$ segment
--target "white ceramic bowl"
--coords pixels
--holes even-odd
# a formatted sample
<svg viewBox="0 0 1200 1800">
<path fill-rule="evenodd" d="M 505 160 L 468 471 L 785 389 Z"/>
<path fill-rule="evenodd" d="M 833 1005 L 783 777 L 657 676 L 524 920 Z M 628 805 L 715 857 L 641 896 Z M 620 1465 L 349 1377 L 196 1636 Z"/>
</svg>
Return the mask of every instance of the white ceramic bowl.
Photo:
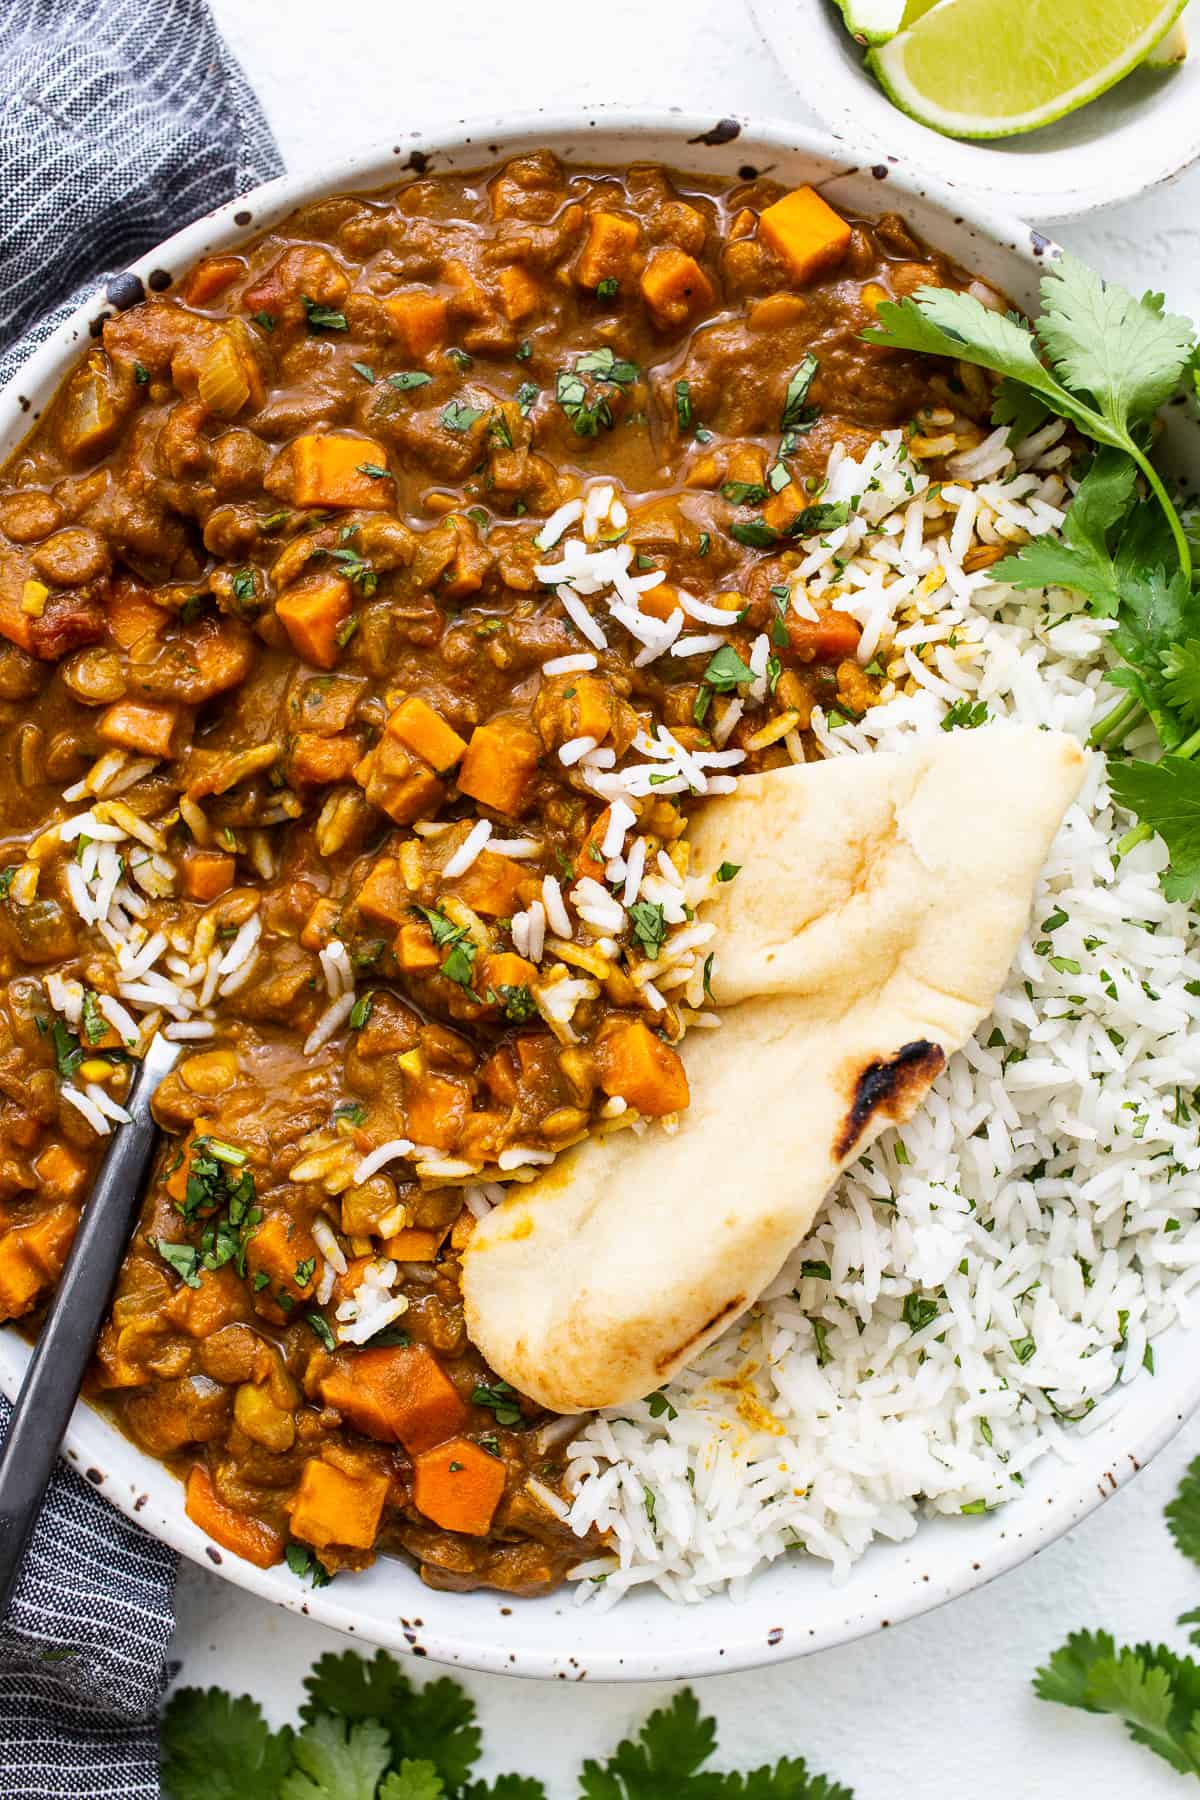
<svg viewBox="0 0 1200 1800">
<path fill-rule="evenodd" d="M 972 142 L 948 138 L 918 123 L 893 106 L 863 64 L 863 50 L 846 31 L 836 0 L 749 0 L 761 31 L 805 103 L 840 137 L 853 156 L 922 166 L 945 182 L 1033 221 L 1073 217 L 1131 198 L 1184 172 L 1200 155 L 1200 1 L 1193 0 L 1182 17 L 1194 47 L 1188 62 L 1172 71 L 1139 70 L 1091 104 L 1059 122 L 1032 133 L 1003 140 Z"/>
<path fill-rule="evenodd" d="M 67 1440 L 67 1456 L 110 1501 L 177 1550 L 253 1592 L 374 1643 L 473 1668 L 571 1680 L 685 1678 L 793 1657 L 860 1636 L 943 1603 L 1030 1557 L 1106 1499 L 1167 1441 L 1200 1399 L 1200 1365 L 1177 1331 L 1160 1347 L 1156 1380 L 1137 1384 L 1135 1405 L 1076 1444 L 1073 1463 L 1043 1459 L 1018 1499 L 992 1515 L 924 1520 L 908 1543 L 873 1547 L 839 1588 L 817 1560 L 782 1560 L 755 1579 L 741 1604 L 720 1596 L 695 1609 L 671 1604 L 655 1593 L 634 1594 L 605 1615 L 577 1608 L 571 1591 L 524 1603 L 486 1592 L 458 1596 L 428 1590 L 407 1566 L 388 1559 L 314 1593 L 283 1567 L 262 1571 L 214 1546 L 184 1515 L 182 1485 L 87 1406 L 77 1406 Z M 546 116 L 407 137 L 402 146 L 300 180 L 282 177 L 191 225 L 137 263 L 131 273 L 155 290 L 205 253 L 234 245 L 322 192 L 394 185 L 412 168 L 471 168 L 542 144 L 571 164 L 656 159 L 684 170 L 729 175 L 750 166 L 789 182 L 819 182 L 833 204 L 872 213 L 891 206 L 908 216 L 922 235 L 1022 303 L 1033 303 L 1047 241 L 1017 222 L 962 201 L 893 165 L 881 176 L 848 164 L 843 147 L 785 126 L 673 115 L 646 119 L 603 110 L 572 118 Z M 0 455 L 8 453 L 30 427 L 105 308 L 99 299 L 62 326 L 0 395 Z M 13 1397 L 28 1357 L 27 1345 L 10 1329 L 0 1331 L 0 1386 Z M 118 291 L 125 305 L 138 295 L 138 283 L 125 277 Z"/>
</svg>

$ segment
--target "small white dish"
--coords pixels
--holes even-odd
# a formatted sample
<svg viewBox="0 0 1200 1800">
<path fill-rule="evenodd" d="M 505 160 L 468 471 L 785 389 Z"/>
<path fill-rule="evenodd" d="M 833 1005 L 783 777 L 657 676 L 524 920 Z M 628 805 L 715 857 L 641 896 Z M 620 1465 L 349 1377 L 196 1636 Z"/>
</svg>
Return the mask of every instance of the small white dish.
<svg viewBox="0 0 1200 1800">
<path fill-rule="evenodd" d="M 1001 140 L 967 141 L 945 137 L 904 114 L 890 102 L 864 65 L 864 50 L 848 33 L 835 0 L 749 0 L 759 29 L 807 106 L 852 147 L 855 156 L 920 165 L 941 180 L 1031 221 L 1071 218 L 1130 199 L 1183 173 L 1200 155 L 1200 0 L 1192 0 L 1181 18 L 1194 47 L 1188 61 L 1173 70 L 1139 69 L 1103 96 L 1063 120 L 1026 135 Z"/>
<path fill-rule="evenodd" d="M 1181 1323 L 1157 1338 L 1158 1372 L 1094 1429 L 1065 1437 L 1063 1457 L 1043 1456 L 1011 1503 L 985 1516 L 921 1518 L 911 1538 L 875 1544 L 840 1585 L 816 1558 L 779 1559 L 750 1581 L 743 1596 L 719 1594 L 699 1606 L 674 1605 L 657 1592 L 639 1589 L 608 1613 L 579 1607 L 571 1587 L 525 1601 L 485 1590 L 462 1594 L 432 1591 L 403 1562 L 383 1557 L 367 1570 L 313 1591 L 283 1564 L 262 1570 L 215 1545 L 185 1514 L 181 1481 L 84 1402 L 76 1406 L 63 1448 L 68 1461 L 112 1503 L 156 1538 L 246 1590 L 368 1642 L 449 1665 L 563 1681 L 679 1680 L 782 1661 L 870 1634 L 956 1598 L 1029 1559 L 1110 1497 L 1156 1453 L 1200 1403 L 1200 1361 Z M 1035 307 L 1039 277 L 1055 246 L 1024 224 L 912 170 L 849 152 L 847 144 L 784 123 L 596 107 L 565 115 L 548 112 L 400 135 L 381 150 L 267 184 L 200 218 L 142 257 L 59 326 L 0 393 L 0 458 L 10 453 L 27 433 L 106 314 L 164 290 L 204 254 L 235 247 L 322 194 L 392 188 L 414 172 L 474 169 L 544 145 L 569 165 L 660 161 L 687 174 L 726 176 L 754 168 L 788 184 L 818 183 L 833 206 L 868 215 L 896 209 L 928 240 L 1021 305 Z M 10 1326 L 0 1330 L 0 1391 L 15 1398 L 31 1351 Z"/>
</svg>

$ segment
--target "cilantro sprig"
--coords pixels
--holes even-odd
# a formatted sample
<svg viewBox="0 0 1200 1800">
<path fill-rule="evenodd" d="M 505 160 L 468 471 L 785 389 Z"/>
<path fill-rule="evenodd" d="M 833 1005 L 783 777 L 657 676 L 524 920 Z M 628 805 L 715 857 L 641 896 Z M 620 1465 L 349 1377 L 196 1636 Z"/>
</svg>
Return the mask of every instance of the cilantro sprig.
<svg viewBox="0 0 1200 1800">
<path fill-rule="evenodd" d="M 1026 395 L 1032 392 L 1048 411 L 1066 418 L 1092 440 L 1122 451 L 1136 464 L 1161 506 L 1174 537 L 1180 565 L 1191 583 L 1191 552 L 1181 520 L 1145 448 L 1144 427 L 1179 387 L 1195 350 L 1195 332 L 1189 320 L 1165 312 L 1162 295 L 1147 294 L 1139 300 L 1066 254 L 1047 269 L 1041 284 L 1042 315 L 1030 326 L 1014 314 L 993 311 L 971 295 L 930 286 L 899 302 L 887 301 L 878 307 L 878 326 L 862 334 L 870 341 L 890 347 L 942 355 L 988 369 L 1003 377 L 992 412 L 995 423 L 1029 422 Z"/>
<path fill-rule="evenodd" d="M 1067 515 L 1061 538 L 1040 537 L 992 567 L 993 579 L 1024 589 L 1064 586 L 1082 594 L 1092 614 L 1116 622 L 1107 644 L 1120 662 L 1104 678 L 1125 695 L 1094 727 L 1089 741 L 1113 757 L 1135 726 L 1148 716 L 1166 753 L 1159 762 L 1109 762 L 1113 799 L 1141 821 L 1117 846 L 1121 856 L 1158 831 L 1172 858 L 1163 885 L 1168 897 L 1189 902 L 1200 896 L 1200 773 L 1190 763 L 1200 749 L 1200 607 L 1189 530 L 1151 455 L 1155 413 L 1180 390 L 1194 384 L 1197 350 L 1195 329 L 1185 317 L 1165 312 L 1163 297 L 1150 292 L 1138 299 L 1066 254 L 1046 270 L 1041 285 L 1041 314 L 1034 322 L 994 311 L 969 294 L 928 287 L 901 301 L 880 304 L 877 327 L 863 334 L 870 342 L 969 362 L 1001 377 L 992 408 L 993 421 L 1024 437 L 1049 413 L 1063 417 L 1097 447 Z M 1145 505 L 1138 491 L 1143 481 L 1154 505 Z"/>
<path fill-rule="evenodd" d="M 1132 1647 L 1119 1646 L 1107 1630 L 1084 1630 L 1073 1633 L 1035 1675 L 1034 1690 L 1043 1700 L 1121 1719 L 1133 1740 L 1159 1756 L 1179 1773 L 1200 1776 L 1200 1663 L 1161 1644 L 1142 1643 Z M 1173 1501 L 1166 1508 L 1166 1522 L 1181 1553 L 1200 1566 L 1200 1460 L 1192 1461 Z M 1192 1626 L 1191 1642 L 1200 1644 L 1200 1610 L 1183 1614 L 1178 1623 Z"/>
<path fill-rule="evenodd" d="M 474 1703 L 458 1683 L 446 1677 L 415 1686 L 385 1650 L 368 1662 L 353 1651 L 322 1656 L 305 1683 L 308 1694 L 298 1727 L 269 1728 L 256 1701 L 216 1689 L 182 1689 L 168 1702 L 161 1730 L 161 1779 L 165 1800 L 548 1800 L 541 1780 L 510 1772 L 487 1782 L 472 1775 L 483 1748 Z M 716 1751 L 716 1722 L 702 1713 L 694 1692 L 684 1688 L 668 1705 L 652 1712 L 634 1738 L 623 1740 L 605 1761 L 586 1760 L 579 1775 L 578 1800 L 757 1800 L 854 1800 L 850 1790 L 810 1771 L 802 1758 L 789 1757 L 744 1773 L 721 1773 L 706 1767 Z"/>
</svg>

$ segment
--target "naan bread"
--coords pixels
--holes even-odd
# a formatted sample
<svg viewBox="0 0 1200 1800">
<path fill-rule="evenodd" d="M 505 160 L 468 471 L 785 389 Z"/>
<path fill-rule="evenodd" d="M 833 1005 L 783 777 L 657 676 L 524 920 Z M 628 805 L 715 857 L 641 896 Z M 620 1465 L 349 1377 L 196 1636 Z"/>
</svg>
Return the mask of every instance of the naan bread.
<svg viewBox="0 0 1200 1800">
<path fill-rule="evenodd" d="M 478 1223 L 464 1256 L 463 1286 L 469 1335 L 498 1374 L 551 1410 L 571 1412 L 625 1402 L 657 1389 L 754 1301 L 808 1230 L 833 1180 L 883 1128 L 909 1117 L 942 1067 L 989 1013 L 1027 924 L 1037 877 L 1055 832 L 1084 777 L 1085 755 L 1068 737 L 1025 727 L 943 734 L 907 753 L 851 756 L 744 778 L 735 794 L 703 808 L 693 831 L 697 868 L 740 863 L 741 874 L 719 890 L 706 915 L 719 927 L 713 988 L 725 1021 L 719 1031 L 689 1034 L 684 1053 L 692 1097 L 677 1134 L 626 1131 L 586 1141 Z"/>
</svg>

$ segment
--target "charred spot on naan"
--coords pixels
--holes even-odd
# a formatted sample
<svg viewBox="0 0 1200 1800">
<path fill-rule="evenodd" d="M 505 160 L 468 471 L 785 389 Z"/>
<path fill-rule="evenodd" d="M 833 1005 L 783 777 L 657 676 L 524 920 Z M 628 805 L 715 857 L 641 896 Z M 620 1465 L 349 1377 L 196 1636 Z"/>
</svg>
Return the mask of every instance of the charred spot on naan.
<svg viewBox="0 0 1200 1800">
<path fill-rule="evenodd" d="M 853 1097 L 841 1130 L 834 1142 L 834 1154 L 839 1161 L 848 1156 L 876 1113 L 883 1112 L 894 1121 L 908 1116 L 945 1064 L 945 1054 L 939 1046 L 926 1040 L 918 1040 L 902 1046 L 889 1060 L 870 1062 L 852 1077 Z"/>
<path fill-rule="evenodd" d="M 747 1295 L 739 1294 L 728 1302 L 703 1325 L 673 1350 L 659 1354 L 655 1359 L 654 1365 L 657 1372 L 664 1375 L 673 1371 L 701 1348 L 709 1336 L 736 1317 L 748 1304 Z"/>
</svg>

